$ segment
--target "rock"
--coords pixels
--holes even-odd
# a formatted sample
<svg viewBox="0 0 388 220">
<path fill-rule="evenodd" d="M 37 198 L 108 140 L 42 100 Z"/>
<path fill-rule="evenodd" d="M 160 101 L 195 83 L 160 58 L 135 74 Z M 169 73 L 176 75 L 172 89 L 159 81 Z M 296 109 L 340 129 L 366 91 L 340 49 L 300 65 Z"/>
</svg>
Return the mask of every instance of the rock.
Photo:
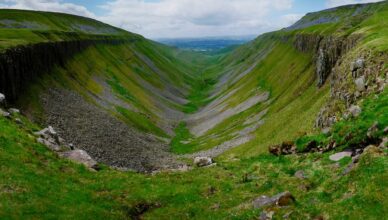
<svg viewBox="0 0 388 220">
<path fill-rule="evenodd" d="M 372 126 L 368 129 L 367 134 L 368 137 L 371 138 L 372 138 L 373 134 L 377 132 L 378 130 L 378 122 L 376 122 L 378 121 L 374 122 Z"/>
<path fill-rule="evenodd" d="M 213 162 L 212 158 L 208 157 L 195 157 L 194 162 L 195 165 L 199 167 L 202 167 L 211 165 Z"/>
<path fill-rule="evenodd" d="M 263 211 L 263 213 L 262 211 L 259 217 L 259 220 L 271 220 L 273 219 L 274 211 L 270 211 L 270 212 Z"/>
<path fill-rule="evenodd" d="M 356 163 L 352 162 L 343 170 L 344 171 L 340 174 L 344 176 L 348 174 L 348 172 L 349 174 L 352 169 L 353 171 L 353 167 L 354 168 Z"/>
<path fill-rule="evenodd" d="M 349 111 L 353 117 L 358 117 L 361 113 L 362 111 L 360 107 L 356 105 L 352 105 L 349 109 Z"/>
<path fill-rule="evenodd" d="M 23 123 L 21 119 L 20 118 L 16 118 L 14 119 L 17 124 L 22 125 L 23 125 Z"/>
<path fill-rule="evenodd" d="M 365 63 L 364 59 L 360 58 L 358 59 L 354 62 L 351 63 L 351 67 L 350 68 L 352 72 L 357 71 L 359 69 L 360 69 L 364 68 L 365 64 Z"/>
<path fill-rule="evenodd" d="M 383 134 L 388 134 L 388 127 L 385 127 L 383 131 L 385 133 Z"/>
<path fill-rule="evenodd" d="M 59 137 L 57 132 L 56 132 L 52 126 L 49 126 L 38 132 L 35 132 L 34 134 L 43 138 L 49 141 L 50 142 L 54 143 L 58 145 L 65 144 L 62 142 L 64 142 L 62 138 Z"/>
<path fill-rule="evenodd" d="M 358 91 L 357 90 L 354 94 L 356 98 L 360 98 L 362 96 L 360 92 Z"/>
<path fill-rule="evenodd" d="M 269 152 L 272 154 L 276 156 L 280 156 L 281 154 L 281 149 L 279 145 L 274 145 L 269 147 Z"/>
<path fill-rule="evenodd" d="M 6 99 L 4 94 L 0 93 L 0 106 L 5 104 Z"/>
<path fill-rule="evenodd" d="M 323 128 L 321 131 L 322 133 L 326 135 L 327 133 L 328 135 L 331 131 L 331 127 L 325 127 L 327 128 Z"/>
<path fill-rule="evenodd" d="M 2 116 L 8 118 L 10 117 L 10 113 L 7 112 L 2 110 L 1 108 L 0 111 L 0 116 Z"/>
<path fill-rule="evenodd" d="M 364 59 L 360 58 L 358 60 L 357 58 L 356 65 L 357 69 L 365 68 L 364 67 L 364 63 L 365 63 Z"/>
<path fill-rule="evenodd" d="M 290 205 L 293 201 L 294 203 L 295 199 L 290 192 L 284 192 L 271 197 L 269 197 L 264 195 L 258 198 L 253 201 L 253 207 L 257 209 L 260 208 L 268 206 L 278 205 L 279 206 L 285 206 Z"/>
<path fill-rule="evenodd" d="M 299 179 L 305 179 L 306 177 L 303 170 L 299 170 L 295 172 L 294 176 Z"/>
<path fill-rule="evenodd" d="M 46 139 L 39 137 L 41 138 L 37 138 L 37 141 L 42 144 L 44 145 L 53 151 L 54 151 L 58 152 L 63 150 L 63 148 L 59 145 L 55 143 L 52 139 L 50 140 L 51 139 Z"/>
<path fill-rule="evenodd" d="M 73 151 L 69 151 L 58 154 L 63 157 L 73 161 L 77 163 L 84 164 L 86 167 L 91 168 L 95 167 L 97 164 L 97 162 L 90 157 L 86 151 L 82 150 L 71 150 Z"/>
<path fill-rule="evenodd" d="M 48 126 L 48 130 L 49 134 L 56 136 L 57 134 L 57 133 L 53 128 L 52 126 Z"/>
<path fill-rule="evenodd" d="M 322 49 L 319 49 L 316 64 L 316 73 L 318 80 L 318 84 L 317 82 L 318 87 L 321 87 L 325 82 L 331 70 L 330 65 L 330 60 L 328 55 L 326 51 Z"/>
<path fill-rule="evenodd" d="M 346 157 L 350 157 L 352 156 L 352 152 L 348 151 L 343 151 L 345 152 L 341 152 L 331 155 L 329 158 L 330 160 L 335 161 L 337 162 Z"/>
<path fill-rule="evenodd" d="M 356 88 L 359 92 L 365 91 L 365 86 L 366 86 L 365 82 L 365 78 L 363 77 L 359 77 L 361 78 L 358 78 L 355 80 Z"/>
<path fill-rule="evenodd" d="M 379 145 L 379 149 L 380 147 L 382 149 L 387 147 L 388 139 L 388 137 L 384 137 L 382 141 Z"/>
<path fill-rule="evenodd" d="M 282 155 L 295 154 L 296 152 L 296 147 L 294 143 L 295 142 L 289 141 L 285 141 L 281 143 L 283 144 L 278 145 L 274 145 L 269 147 L 269 152 L 272 154 L 277 156 Z"/>
<path fill-rule="evenodd" d="M 7 111 L 9 111 L 9 113 L 14 114 L 20 114 L 20 110 L 15 108 L 11 108 Z"/>
</svg>

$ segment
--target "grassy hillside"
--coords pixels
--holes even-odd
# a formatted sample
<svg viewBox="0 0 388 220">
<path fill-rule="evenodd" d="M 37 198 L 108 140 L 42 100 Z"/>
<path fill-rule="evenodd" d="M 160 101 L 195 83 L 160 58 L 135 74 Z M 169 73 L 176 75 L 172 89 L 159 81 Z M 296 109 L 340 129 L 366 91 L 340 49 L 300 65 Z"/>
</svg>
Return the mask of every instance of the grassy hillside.
<svg viewBox="0 0 388 220">
<path fill-rule="evenodd" d="M 207 55 L 177 50 L 89 19 L 56 13 L 4 10 L 0 22 L 1 48 L 8 48 L 19 45 L 66 40 L 109 39 L 136 39 L 135 41 L 110 44 L 95 43 L 33 80 L 15 105 L 29 118 L 18 114 L 10 118 L 0 117 L 0 219 L 30 218 L 35 219 L 255 219 L 262 213 L 273 213 L 275 219 L 289 218 L 294 219 L 380 219 L 387 214 L 387 145 L 377 147 L 387 136 L 388 90 L 379 91 L 379 82 L 387 83 L 387 2 L 373 4 L 349 6 L 306 15 L 302 20 L 289 28 L 260 36 L 252 42 L 221 54 Z M 85 150 L 100 163 L 101 170 L 94 172 L 57 156 L 35 140 L 33 132 L 52 124 L 66 140 Z M 272 196 L 289 190 L 296 201 L 285 207 L 272 206 L 256 209 L 252 206 L 253 200 L 263 195 Z M 268 153 L 268 147 L 283 143 L 295 143 L 298 154 L 276 156 Z M 356 73 L 365 78 L 366 84 L 358 96 L 351 66 L 354 61 L 363 58 L 365 67 Z M 323 86 L 317 86 L 319 61 L 326 59 L 336 59 Z M 336 162 L 329 160 L 330 155 L 349 148 L 364 151 L 356 163 L 354 158 L 346 157 Z M 323 113 L 336 117 L 336 123 L 327 131 L 314 127 L 317 117 Z M 201 168 L 193 165 L 192 158 L 198 156 L 212 156 L 217 165 Z M 333 150 L 313 152 L 309 146 L 312 141 L 321 147 L 336 145 Z M 362 111 L 358 117 L 346 116 L 350 105 L 358 105 Z M 130 168 L 139 171 L 154 171 L 149 174 L 116 170 L 107 165 Z M 190 169 L 186 171 L 171 170 L 182 164 L 190 165 Z M 319 50 L 329 51 L 322 59 Z M 354 99 L 344 100 L 350 93 Z M 23 123 L 17 122 L 20 117 Z"/>
<path fill-rule="evenodd" d="M 0 37 L 2 40 L 0 43 L 0 51 L 13 46 L 22 45 L 32 43 L 47 42 L 84 39 L 110 37 L 130 39 L 138 39 L 142 38 L 140 35 L 134 34 L 89 18 L 88 18 L 66 14 L 46 12 L 27 11 L 8 9 L 0 9 Z"/>
<path fill-rule="evenodd" d="M 112 170 L 104 166 L 97 172 L 91 172 L 84 167 L 59 158 L 43 146 L 35 142 L 30 132 L 36 130 L 36 126 L 23 119 L 25 125 L 21 126 L 7 119 L 0 118 L 1 167 L 0 190 L 1 188 L 0 216 L 4 219 L 33 218 L 48 219 L 52 218 L 79 219 L 93 218 L 98 219 L 117 219 L 136 218 L 140 216 L 144 219 L 255 219 L 262 210 L 251 209 L 251 201 L 261 195 L 272 195 L 288 190 L 296 197 L 296 203 L 286 208 L 275 209 L 275 217 L 280 218 L 287 213 L 293 219 L 322 217 L 326 219 L 378 219 L 386 214 L 387 203 L 384 196 L 387 192 L 386 182 L 387 150 L 382 151 L 371 148 L 364 153 L 356 167 L 348 174 L 342 174 L 350 162 L 350 158 L 345 158 L 337 164 L 327 159 L 333 152 L 283 156 L 279 157 L 264 154 L 247 159 L 219 162 L 216 167 L 206 168 L 195 168 L 190 172 L 176 173 L 164 172 L 153 175 L 147 175 Z M 383 115 L 387 110 L 387 91 L 376 99 L 374 97 L 363 106 L 365 110 L 360 118 L 387 118 Z M 335 129 L 332 136 L 336 136 L 345 130 L 350 131 L 358 125 L 364 127 L 363 123 L 372 124 L 373 120 L 363 121 L 351 119 L 341 124 L 342 131 Z M 299 170 L 305 171 L 306 179 L 299 179 L 293 175 Z"/>
</svg>

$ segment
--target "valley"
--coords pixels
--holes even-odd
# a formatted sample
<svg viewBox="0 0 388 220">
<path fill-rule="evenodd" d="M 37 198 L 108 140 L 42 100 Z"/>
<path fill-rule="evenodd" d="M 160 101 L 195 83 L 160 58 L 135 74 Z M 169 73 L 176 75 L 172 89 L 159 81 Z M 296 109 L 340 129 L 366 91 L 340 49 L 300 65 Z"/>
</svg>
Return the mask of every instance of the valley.
<svg viewBox="0 0 388 220">
<path fill-rule="evenodd" d="M 96 219 L 349 219 L 379 219 L 387 214 L 387 147 L 388 105 L 386 85 L 388 81 L 387 51 L 388 47 L 388 2 L 344 6 L 308 14 L 288 28 L 264 34 L 242 45 L 212 53 L 198 53 L 168 46 L 92 19 L 67 14 L 4 9 L 0 9 L 0 93 L 6 96 L 1 100 L 0 133 L 0 218 L 9 219 L 31 218 Z M 95 161 L 92 166 L 85 166 L 62 156 L 81 149 Z M 49 146 L 50 138 L 56 139 L 58 151 Z M 211 161 L 203 166 L 197 161 L 202 158 Z M 50 133 L 48 138 L 41 130 L 47 126 Z M 338 159 L 336 153 L 347 155 Z"/>
</svg>

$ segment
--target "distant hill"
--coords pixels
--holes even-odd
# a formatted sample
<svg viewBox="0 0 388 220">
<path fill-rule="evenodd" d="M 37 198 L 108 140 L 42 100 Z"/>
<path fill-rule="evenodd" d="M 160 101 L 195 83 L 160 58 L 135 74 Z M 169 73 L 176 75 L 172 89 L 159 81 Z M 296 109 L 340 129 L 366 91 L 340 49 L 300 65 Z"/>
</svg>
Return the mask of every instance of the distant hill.
<svg viewBox="0 0 388 220">
<path fill-rule="evenodd" d="M 219 51 L 228 47 L 233 46 L 241 45 L 250 41 L 256 37 L 254 36 L 245 36 L 241 37 L 218 37 L 196 38 L 188 38 L 166 39 L 158 39 L 157 41 L 170 46 L 176 47 L 181 49 L 190 50 L 198 52 L 210 53 Z"/>
</svg>

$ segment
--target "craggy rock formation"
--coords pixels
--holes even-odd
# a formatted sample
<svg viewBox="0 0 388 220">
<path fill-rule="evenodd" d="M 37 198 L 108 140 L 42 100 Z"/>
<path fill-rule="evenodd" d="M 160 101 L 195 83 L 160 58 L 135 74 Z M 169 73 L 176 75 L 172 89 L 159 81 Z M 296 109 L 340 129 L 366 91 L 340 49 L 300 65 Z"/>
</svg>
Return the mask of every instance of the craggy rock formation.
<svg viewBox="0 0 388 220">
<path fill-rule="evenodd" d="M 367 51 L 360 51 L 344 57 L 333 69 L 330 79 L 330 98 L 325 106 L 321 110 L 316 121 L 316 127 L 321 128 L 331 127 L 334 123 L 342 118 L 347 118 L 362 110 L 355 108 L 358 101 L 371 94 L 378 94 L 382 92 L 388 83 L 388 73 L 384 68 L 385 62 L 387 59 L 387 54 L 383 53 L 377 54 L 371 54 Z"/>
<path fill-rule="evenodd" d="M 56 65 L 64 66 L 67 60 L 77 53 L 87 48 L 92 45 L 99 43 L 110 44 L 120 44 L 132 40 L 112 39 L 108 38 L 102 39 L 90 40 L 79 40 L 55 42 L 45 43 L 41 43 L 11 48 L 0 54 L 0 92 L 6 95 L 8 102 L 14 102 L 20 94 L 30 82 L 40 75 L 45 73 L 49 73 L 52 68 Z"/>
<path fill-rule="evenodd" d="M 319 87 L 323 85 L 328 77 L 332 71 L 332 69 L 336 64 L 342 55 L 343 55 L 349 51 L 355 46 L 360 36 L 354 36 L 346 38 L 344 37 L 339 37 L 327 36 L 304 34 L 300 35 L 296 35 L 294 42 L 294 45 L 296 49 L 302 52 L 309 52 L 313 53 L 316 61 L 316 73 L 318 80 L 317 84 Z"/>
</svg>

